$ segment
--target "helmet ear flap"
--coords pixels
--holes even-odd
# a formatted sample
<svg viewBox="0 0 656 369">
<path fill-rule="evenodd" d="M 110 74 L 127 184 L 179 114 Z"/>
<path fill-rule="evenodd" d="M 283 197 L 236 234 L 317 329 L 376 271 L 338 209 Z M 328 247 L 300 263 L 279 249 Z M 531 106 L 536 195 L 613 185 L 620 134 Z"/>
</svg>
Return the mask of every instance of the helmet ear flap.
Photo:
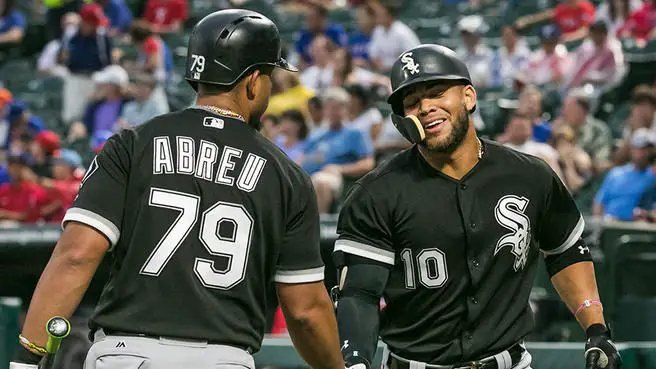
<svg viewBox="0 0 656 369">
<path fill-rule="evenodd" d="M 393 123 L 399 132 L 409 141 L 414 144 L 421 143 L 425 138 L 425 132 L 421 123 L 417 117 L 413 115 L 409 115 L 405 117 L 396 114 L 392 114 L 391 117 Z"/>
</svg>

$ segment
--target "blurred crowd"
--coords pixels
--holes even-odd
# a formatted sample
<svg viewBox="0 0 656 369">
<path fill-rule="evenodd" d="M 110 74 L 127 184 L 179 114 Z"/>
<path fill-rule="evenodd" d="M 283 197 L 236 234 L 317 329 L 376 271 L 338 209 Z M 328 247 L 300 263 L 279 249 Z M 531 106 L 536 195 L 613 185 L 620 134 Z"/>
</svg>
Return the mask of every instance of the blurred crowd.
<svg viewBox="0 0 656 369">
<path fill-rule="evenodd" d="M 592 189 L 594 195 L 584 213 L 622 221 L 656 222 L 656 73 L 632 87 L 627 97 L 615 105 L 627 108 L 619 124 L 611 125 L 603 112 L 603 98 L 620 86 L 629 72 L 623 42 L 642 49 L 656 38 L 656 6 L 653 0 L 562 0 L 534 14 L 525 14 L 502 24 L 498 45 L 486 41 L 491 24 L 474 10 L 502 2 L 507 10 L 520 5 L 520 0 L 443 0 L 443 9 L 464 9 L 455 21 L 457 40 L 454 50 L 467 64 L 481 100 L 490 91 L 499 91 L 493 102 L 503 113 L 491 118 L 477 110 L 473 120 L 480 134 L 517 150 L 540 157 L 548 163 L 575 195 Z M 209 0 L 139 0 L 138 13 L 124 0 L 33 0 L 30 6 L 44 13 L 46 43 L 36 60 L 33 74 L 62 80 L 61 113 L 62 127 L 51 127 L 9 88 L 0 88 L 0 219 L 4 224 L 58 222 L 74 198 L 85 169 L 107 138 L 120 129 L 137 126 L 153 117 L 175 109 L 166 88 L 182 71 L 174 68 L 174 49 L 167 40 L 184 33 L 193 23 L 189 16 L 190 2 L 205 1 L 216 7 L 238 6 L 249 1 Z M 408 2 L 395 0 L 304 1 L 259 0 L 301 15 L 304 23 L 287 45 L 288 58 L 302 69 L 300 74 L 277 70 L 274 75 L 274 93 L 262 123 L 261 133 L 273 141 L 312 177 L 321 213 L 337 212 L 346 190 L 353 182 L 398 151 L 409 146 L 391 124 L 385 98 L 391 93 L 388 73 L 395 59 L 405 50 L 423 42 L 437 42 L 418 35 L 407 19 L 399 16 Z M 15 58 L 28 29 L 27 19 L 14 0 L 0 0 L 0 65 Z M 334 23 L 329 15 L 338 7 L 352 13 L 354 24 Z M 137 51 L 132 57 L 125 54 L 125 44 Z M 531 33 L 538 42 L 528 42 Z M 0 85 L 8 76 L 0 75 Z"/>
</svg>

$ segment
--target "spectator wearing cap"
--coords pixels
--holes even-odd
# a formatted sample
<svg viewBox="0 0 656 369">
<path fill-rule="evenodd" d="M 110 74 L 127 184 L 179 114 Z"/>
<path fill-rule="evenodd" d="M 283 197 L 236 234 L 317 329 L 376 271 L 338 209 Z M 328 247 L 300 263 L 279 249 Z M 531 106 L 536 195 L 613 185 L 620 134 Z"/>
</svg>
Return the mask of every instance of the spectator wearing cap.
<svg viewBox="0 0 656 369">
<path fill-rule="evenodd" d="M 128 31 L 133 18 L 132 12 L 124 0 L 95 0 L 102 8 L 109 21 L 109 35 L 113 37 Z"/>
<path fill-rule="evenodd" d="M 319 211 L 323 213 L 329 212 L 334 200 L 341 194 L 344 177 L 360 177 L 374 168 L 373 146 L 370 136 L 347 126 L 347 107 L 349 100 L 349 95 L 343 88 L 331 87 L 322 95 L 327 126 L 318 129 L 310 135 L 304 147 L 302 166 L 306 172 L 310 174 L 316 191 Z"/>
<path fill-rule="evenodd" d="M 380 111 L 374 106 L 371 103 L 370 93 L 361 85 L 354 84 L 345 86 L 345 90 L 349 93 L 349 101 L 347 111 L 347 115 L 349 122 L 349 127 L 360 131 L 371 138 L 375 142 L 382 128 L 383 117 Z"/>
<path fill-rule="evenodd" d="M 278 125 L 277 135 L 274 139 L 274 141 L 287 156 L 297 163 L 302 163 L 303 150 L 306 138 L 307 138 L 309 131 L 305 118 L 301 112 L 297 110 L 290 110 L 284 112 L 280 117 Z"/>
<path fill-rule="evenodd" d="M 653 135 L 648 129 L 640 129 L 631 136 L 631 163 L 611 169 L 606 176 L 603 183 L 595 197 L 593 208 L 593 215 L 624 221 L 631 221 L 634 217 L 634 210 L 643 194 L 656 183 L 656 175 L 650 166 L 653 157 L 654 141 Z"/>
<path fill-rule="evenodd" d="M 491 68 L 492 80 L 490 85 L 497 86 L 501 86 L 512 87 L 518 71 L 522 70 L 526 65 L 531 52 L 524 38 L 520 36 L 519 31 L 514 25 L 507 24 L 502 28 L 502 44 L 494 53 Z"/>
<path fill-rule="evenodd" d="M 298 58 L 298 65 L 304 68 L 315 63 L 314 56 L 311 51 L 313 40 L 320 35 L 324 36 L 338 47 L 347 47 L 348 43 L 348 35 L 342 26 L 338 24 L 332 24 L 328 22 L 328 10 L 324 5 L 309 3 L 306 8 L 306 27 L 294 35 L 294 48 L 296 55 L 293 57 Z"/>
<path fill-rule="evenodd" d="M 145 7 L 143 17 L 149 24 L 152 31 L 156 33 L 163 34 L 177 33 L 182 30 L 183 24 L 188 18 L 188 8 L 189 6 L 187 0 L 148 0 Z"/>
<path fill-rule="evenodd" d="M 53 157 L 52 166 L 53 179 L 45 179 L 41 181 L 41 185 L 45 188 L 50 197 L 48 208 L 45 212 L 49 214 L 46 221 L 60 223 L 63 218 L 67 209 L 71 207 L 80 187 L 81 181 L 80 177 L 75 174 L 82 166 L 82 159 L 78 153 L 69 149 L 62 149 Z"/>
<path fill-rule="evenodd" d="M 590 104 L 587 97 L 577 90 L 572 90 L 563 101 L 562 109 L 559 116 L 554 123 L 554 129 L 563 124 L 571 127 L 576 135 L 576 143 L 591 157 L 595 173 L 604 173 L 611 165 L 610 161 L 612 145 L 611 134 L 607 125 L 592 116 L 590 109 Z"/>
<path fill-rule="evenodd" d="M 15 8 L 15 0 L 5 0 L 0 2 L 0 62 L 5 58 L 4 54 L 11 49 L 17 47 L 21 42 L 25 34 L 26 24 L 25 16 Z"/>
<path fill-rule="evenodd" d="M 456 49 L 457 56 L 467 65 L 474 87 L 488 87 L 492 85 L 492 73 L 490 73 L 490 68 L 493 62 L 494 54 L 490 48 L 482 42 L 482 35 L 487 31 L 488 27 L 481 16 L 477 15 L 470 15 L 462 18 L 458 23 L 458 28 L 461 37 L 462 45 Z"/>
<path fill-rule="evenodd" d="M 48 202 L 48 197 L 46 192 L 43 188 L 33 181 L 34 175 L 29 167 L 32 165 L 32 159 L 29 154 L 11 152 L 8 157 L 8 171 L 11 182 L 0 185 L 0 221 L 6 222 L 35 223 L 43 218 L 41 210 Z"/>
<path fill-rule="evenodd" d="M 26 135 L 29 137 L 33 137 L 44 130 L 46 126 L 41 118 L 31 113 L 23 102 L 15 100 L 9 107 L 7 112 L 6 119 L 9 125 L 9 133 L 5 147 L 8 147 L 14 139 L 20 139 L 21 135 Z"/>
<path fill-rule="evenodd" d="M 129 82 L 129 77 L 127 72 L 121 67 L 117 65 L 111 65 L 101 71 L 94 74 L 92 78 L 96 85 L 96 89 L 85 112 L 82 121 L 87 126 L 87 131 L 92 133 L 98 130 L 112 130 L 120 117 L 124 106 L 128 100 L 125 96 L 125 90 Z"/>
<path fill-rule="evenodd" d="M 521 29 L 541 22 L 550 20 L 556 25 L 563 34 L 565 42 L 569 42 L 579 40 L 583 38 L 587 35 L 588 27 L 595 19 L 596 10 L 593 4 L 587 0 L 564 0 L 554 8 L 535 14 L 522 17 L 516 20 L 516 25 Z"/>
<path fill-rule="evenodd" d="M 43 131 L 35 136 L 29 147 L 29 151 L 33 160 L 32 168 L 35 174 L 39 177 L 43 177 L 52 178 L 52 158 L 61 147 L 61 143 L 59 135 L 52 131 Z"/>
<path fill-rule="evenodd" d="M 111 53 L 112 47 L 112 42 L 105 29 L 109 23 L 105 15 L 101 6 L 95 3 L 92 3 L 83 5 L 80 11 L 81 23 L 78 32 L 63 45 L 61 58 L 65 63 L 71 73 L 76 74 L 88 75 L 101 70 L 112 63 Z"/>
<path fill-rule="evenodd" d="M 135 127 L 142 124 L 155 117 L 169 112 L 169 108 L 168 104 L 162 103 L 153 96 L 153 92 L 157 86 L 157 82 L 152 76 L 145 74 L 141 74 L 136 77 L 134 92 L 134 100 L 127 102 L 124 106 L 120 117 L 118 121 L 118 128 L 122 128 Z"/>
<path fill-rule="evenodd" d="M 79 119 L 83 113 L 88 100 L 88 96 L 92 93 L 94 85 L 89 78 L 92 74 L 99 71 L 112 64 L 112 42 L 106 31 L 108 21 L 100 5 L 93 3 L 82 5 L 80 12 L 81 22 L 78 31 L 66 42 L 62 44 L 60 60 L 68 69 L 70 73 L 65 79 L 63 101 L 62 120 L 68 122 Z"/>
<path fill-rule="evenodd" d="M 577 48 L 573 54 L 573 67 L 569 77 L 568 88 L 574 88 L 589 84 L 599 88 L 605 90 L 617 84 L 623 75 L 623 71 L 624 59 L 621 45 L 616 39 L 608 37 L 608 27 L 606 23 L 602 21 L 596 21 L 590 26 L 588 38 Z"/>
<path fill-rule="evenodd" d="M 369 47 L 369 54 L 374 68 L 380 72 L 387 73 L 392 67 L 398 56 L 409 49 L 419 45 L 420 41 L 417 35 L 404 23 L 397 19 L 398 14 L 401 8 L 398 4 L 394 4 L 390 1 L 372 0 L 369 4 L 374 10 L 376 17 L 376 26 L 373 31 Z"/>
<path fill-rule="evenodd" d="M 165 83 L 173 68 L 172 54 L 169 48 L 159 35 L 153 33 L 145 21 L 136 21 L 132 24 L 130 32 L 131 38 L 138 51 L 138 57 L 136 65 L 130 65 L 126 68 L 132 73 L 148 73 L 154 76 L 159 83 Z"/>
<path fill-rule="evenodd" d="M 571 65 L 571 60 L 568 54 L 567 48 L 560 42 L 560 32 L 555 25 L 549 24 L 540 29 L 541 48 L 533 52 L 530 56 L 525 69 L 522 73 L 525 79 L 525 82 L 539 86 L 552 85 L 560 85 Z"/>
</svg>

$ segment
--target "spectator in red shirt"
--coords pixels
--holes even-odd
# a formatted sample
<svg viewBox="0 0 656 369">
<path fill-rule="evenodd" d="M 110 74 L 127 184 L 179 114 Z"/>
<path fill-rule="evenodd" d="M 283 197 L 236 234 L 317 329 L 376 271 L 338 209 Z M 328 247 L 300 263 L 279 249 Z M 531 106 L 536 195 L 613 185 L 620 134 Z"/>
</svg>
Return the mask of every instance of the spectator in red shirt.
<svg viewBox="0 0 656 369">
<path fill-rule="evenodd" d="M 47 221 L 57 223 L 62 221 L 66 211 L 71 207 L 80 187 L 81 180 L 80 176 L 76 175 L 76 171 L 82 166 L 82 159 L 78 153 L 69 149 L 61 149 L 53 159 L 53 166 L 52 170 L 54 179 L 43 179 L 42 184 L 47 191 L 51 202 L 49 206 L 53 206 Z"/>
<path fill-rule="evenodd" d="M 30 145 L 29 150 L 31 155 L 34 160 L 34 164 L 32 168 L 38 177 L 45 177 L 52 178 L 52 162 L 51 164 L 52 157 L 61 145 L 61 141 L 59 135 L 52 131 L 40 131 L 34 138 Z"/>
<path fill-rule="evenodd" d="M 525 28 L 534 24 L 550 20 L 558 26 L 563 36 L 563 42 L 570 42 L 579 40 L 587 36 L 588 31 L 588 27 L 595 19 L 596 10 L 593 4 L 587 0 L 565 0 L 554 8 L 535 14 L 522 17 L 516 21 L 516 26 L 521 29 Z"/>
<path fill-rule="evenodd" d="M 649 39 L 656 38 L 656 3 L 652 0 L 645 0 L 641 8 L 632 13 L 624 24 L 618 31 L 618 37 L 622 38 L 626 38 L 630 37 L 634 38 L 639 46 L 643 47 Z"/>
<path fill-rule="evenodd" d="M 10 153 L 8 157 L 8 171 L 11 182 L 0 185 L 0 221 L 4 222 L 10 222 L 35 223 L 43 218 L 43 208 L 48 202 L 48 197 L 46 192 L 43 188 L 33 181 L 34 175 L 30 168 L 32 160 L 29 154 L 25 153 Z"/>
<path fill-rule="evenodd" d="M 181 30 L 184 22 L 188 16 L 188 5 L 187 0 L 148 0 L 145 8 L 144 19 L 150 23 L 152 32 L 164 34 L 171 33 L 175 33 Z"/>
</svg>

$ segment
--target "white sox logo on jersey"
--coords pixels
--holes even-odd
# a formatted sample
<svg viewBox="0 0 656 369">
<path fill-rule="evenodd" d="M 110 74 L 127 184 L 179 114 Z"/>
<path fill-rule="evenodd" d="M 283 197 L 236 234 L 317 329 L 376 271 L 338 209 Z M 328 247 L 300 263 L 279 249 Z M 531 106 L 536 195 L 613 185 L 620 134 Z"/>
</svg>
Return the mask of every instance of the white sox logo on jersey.
<svg viewBox="0 0 656 369">
<path fill-rule="evenodd" d="M 531 239 L 531 231 L 530 220 L 524 213 L 529 203 L 528 198 L 512 195 L 508 195 L 500 198 L 495 208 L 495 218 L 499 224 L 512 232 L 501 237 L 497 243 L 494 253 L 495 256 L 503 247 L 510 246 L 512 254 L 515 255 L 515 261 L 513 267 L 516 272 L 524 268 L 528 259 L 529 250 Z"/>
<path fill-rule="evenodd" d="M 401 61 L 403 64 L 402 70 L 407 70 L 413 75 L 420 72 L 419 68 L 419 64 L 416 63 L 412 57 L 412 52 L 408 52 L 401 57 Z"/>
</svg>

